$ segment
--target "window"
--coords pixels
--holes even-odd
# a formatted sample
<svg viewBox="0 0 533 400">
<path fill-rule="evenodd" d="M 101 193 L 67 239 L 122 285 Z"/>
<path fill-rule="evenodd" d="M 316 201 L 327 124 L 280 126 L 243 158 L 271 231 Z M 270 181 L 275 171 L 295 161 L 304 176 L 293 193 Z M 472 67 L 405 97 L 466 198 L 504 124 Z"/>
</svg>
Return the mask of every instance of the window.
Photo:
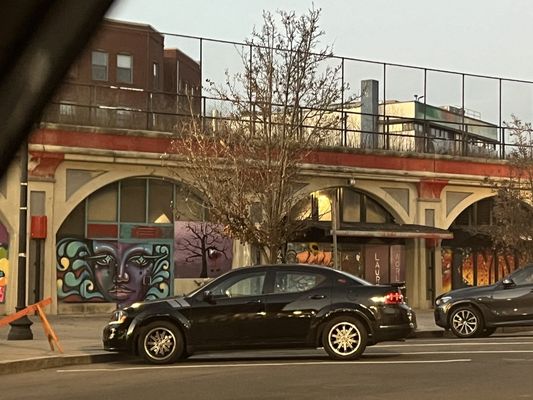
<svg viewBox="0 0 533 400">
<path fill-rule="evenodd" d="M 91 195 L 88 202 L 88 220 L 94 222 L 98 221 L 103 222 L 115 222 L 117 219 L 117 184 L 111 184 L 100 189 Z"/>
<path fill-rule="evenodd" d="M 153 88 L 154 90 L 158 90 L 160 87 L 159 83 L 160 77 L 159 64 L 157 63 L 153 63 Z"/>
<path fill-rule="evenodd" d="M 376 202 L 370 198 L 366 197 L 366 223 L 384 223 L 388 222 L 388 213 Z"/>
<path fill-rule="evenodd" d="M 313 195 L 314 200 L 316 209 L 318 214 L 318 221 L 332 221 L 332 212 L 331 208 L 332 204 L 332 194 L 329 192 L 323 191 L 321 192 L 315 192 Z"/>
<path fill-rule="evenodd" d="M 120 205 L 121 214 L 120 219 L 121 222 L 131 222 L 144 223 L 146 219 L 146 179 L 129 179 L 121 182 Z"/>
<path fill-rule="evenodd" d="M 160 223 L 171 224 L 173 219 L 172 207 L 173 195 L 173 186 L 166 181 L 153 179 L 149 181 L 149 206 L 148 213 L 149 223 Z"/>
<path fill-rule="evenodd" d="M 263 294 L 263 288 L 265 277 L 265 272 L 260 272 L 247 275 L 243 277 L 241 275 L 224 280 L 224 281 L 211 290 L 214 297 L 234 297 L 255 296 Z"/>
<path fill-rule="evenodd" d="M 322 275 L 308 273 L 294 272 L 277 272 L 276 275 L 274 287 L 274 293 L 294 293 L 303 292 L 314 288 L 323 283 L 326 279 L 326 277 Z"/>
<path fill-rule="evenodd" d="M 132 83 L 132 57 L 129 55 L 117 54 L 117 82 Z"/>
<path fill-rule="evenodd" d="M 188 188 L 180 185 L 176 185 L 175 204 L 174 210 L 176 220 L 187 221 L 203 220 L 206 218 L 202 200 Z"/>
<path fill-rule="evenodd" d="M 361 195 L 353 190 L 346 189 L 342 189 L 342 221 L 347 222 L 361 222 Z"/>
<path fill-rule="evenodd" d="M 92 79 L 100 81 L 108 81 L 108 53 L 100 51 L 92 51 Z"/>
<path fill-rule="evenodd" d="M 479 201 L 471 205 L 460 214 L 455 220 L 452 225 L 456 227 L 458 226 L 487 225 L 493 225 L 493 216 L 494 198 L 487 198 Z"/>
</svg>

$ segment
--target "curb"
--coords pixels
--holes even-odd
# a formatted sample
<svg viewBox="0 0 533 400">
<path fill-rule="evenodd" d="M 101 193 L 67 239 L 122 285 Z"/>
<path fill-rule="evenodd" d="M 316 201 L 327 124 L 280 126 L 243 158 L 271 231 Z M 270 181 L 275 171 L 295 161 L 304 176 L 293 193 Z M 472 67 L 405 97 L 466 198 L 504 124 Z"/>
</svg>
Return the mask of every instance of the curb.
<svg viewBox="0 0 533 400">
<path fill-rule="evenodd" d="M 442 330 L 425 330 L 423 331 L 416 331 L 409 336 L 408 335 L 408 339 L 416 339 L 435 338 L 441 338 L 450 335 L 448 331 Z"/>
<path fill-rule="evenodd" d="M 0 375 L 14 374 L 18 373 L 29 372 L 50 368 L 55 368 L 76 365 L 80 365 L 96 363 L 102 363 L 116 361 L 125 357 L 126 356 L 116 353 L 106 353 L 75 355 L 62 355 L 46 357 L 30 358 L 12 361 L 0 362 Z"/>
</svg>

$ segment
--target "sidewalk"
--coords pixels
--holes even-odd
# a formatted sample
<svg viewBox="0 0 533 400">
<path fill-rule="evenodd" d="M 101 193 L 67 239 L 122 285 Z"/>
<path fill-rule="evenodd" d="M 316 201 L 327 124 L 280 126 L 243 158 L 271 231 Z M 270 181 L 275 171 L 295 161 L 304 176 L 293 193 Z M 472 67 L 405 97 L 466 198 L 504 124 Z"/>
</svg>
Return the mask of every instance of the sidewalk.
<svg viewBox="0 0 533 400">
<path fill-rule="evenodd" d="M 31 327 L 34 336 L 34 340 L 6 340 L 10 326 L 0 327 L 0 375 L 12 373 L 26 372 L 46 368 L 55 368 L 69 365 L 86 364 L 119 360 L 121 356 L 115 353 L 106 352 L 102 349 L 101 336 L 102 330 L 109 318 L 108 314 L 103 315 L 70 315 L 48 316 L 49 321 L 57 336 L 64 353 L 62 354 L 57 351 L 51 351 L 40 320 L 37 316 L 29 317 L 34 323 Z M 418 328 L 413 338 L 442 337 L 446 332 L 434 324 L 433 310 L 416 310 Z"/>
</svg>

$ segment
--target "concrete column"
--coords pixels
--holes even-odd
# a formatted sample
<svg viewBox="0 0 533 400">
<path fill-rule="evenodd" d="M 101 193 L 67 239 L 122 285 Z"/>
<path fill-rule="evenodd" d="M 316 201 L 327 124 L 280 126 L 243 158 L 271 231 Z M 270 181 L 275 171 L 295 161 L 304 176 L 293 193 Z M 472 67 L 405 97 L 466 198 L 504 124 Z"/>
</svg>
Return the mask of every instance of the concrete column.
<svg viewBox="0 0 533 400">
<path fill-rule="evenodd" d="M 38 210 L 39 215 L 44 209 L 44 214 L 47 218 L 47 230 L 43 245 L 43 255 L 41 269 L 43 267 L 42 298 L 52 297 L 52 302 L 49 313 L 53 314 L 57 314 L 58 308 L 57 300 L 56 255 L 56 234 L 60 227 L 54 224 L 54 182 L 49 180 L 36 180 L 34 179 L 29 181 L 29 193 L 34 192 L 40 192 L 44 193 L 44 204 L 29 204 L 30 209 Z M 33 253 L 30 257 L 33 260 L 35 256 Z"/>
<path fill-rule="evenodd" d="M 378 122 L 379 106 L 378 102 L 379 90 L 379 82 L 375 80 L 362 80 L 361 84 L 361 146 L 364 148 L 369 148 L 373 149 L 378 147 L 379 140 L 378 129 Z"/>
</svg>

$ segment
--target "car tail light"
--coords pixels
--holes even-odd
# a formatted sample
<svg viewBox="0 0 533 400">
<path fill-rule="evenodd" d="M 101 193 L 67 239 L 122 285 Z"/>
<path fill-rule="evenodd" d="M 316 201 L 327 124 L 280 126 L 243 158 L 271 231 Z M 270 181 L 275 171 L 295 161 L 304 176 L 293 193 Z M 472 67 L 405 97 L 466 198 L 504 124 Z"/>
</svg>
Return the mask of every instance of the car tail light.
<svg viewBox="0 0 533 400">
<path fill-rule="evenodd" d="M 404 298 L 402 292 L 398 292 L 394 291 L 396 292 L 390 292 L 385 295 L 385 304 L 399 304 L 404 303 Z"/>
</svg>

